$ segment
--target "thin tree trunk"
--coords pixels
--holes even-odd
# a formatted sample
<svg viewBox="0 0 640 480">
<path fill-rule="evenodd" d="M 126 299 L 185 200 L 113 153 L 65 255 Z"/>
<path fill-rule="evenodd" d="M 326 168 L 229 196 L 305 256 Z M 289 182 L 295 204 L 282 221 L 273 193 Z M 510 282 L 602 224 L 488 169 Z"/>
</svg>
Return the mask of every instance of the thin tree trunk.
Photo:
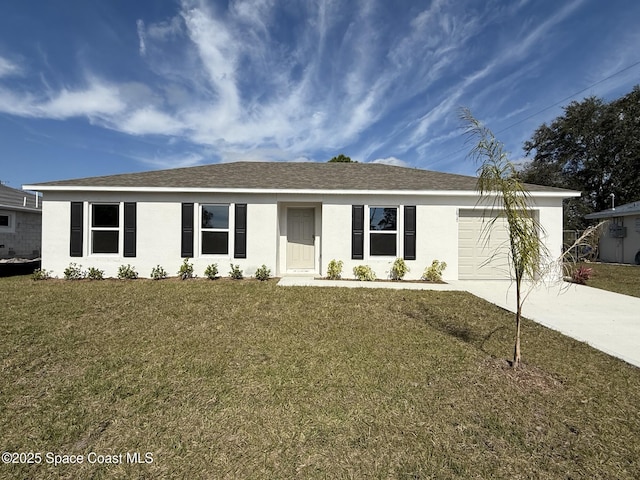
<svg viewBox="0 0 640 480">
<path fill-rule="evenodd" d="M 520 282 L 516 280 L 516 294 L 517 300 L 516 323 L 516 327 L 515 342 L 514 349 L 513 368 L 519 367 L 521 361 L 520 342 L 520 333 L 521 311 L 521 301 Z"/>
</svg>

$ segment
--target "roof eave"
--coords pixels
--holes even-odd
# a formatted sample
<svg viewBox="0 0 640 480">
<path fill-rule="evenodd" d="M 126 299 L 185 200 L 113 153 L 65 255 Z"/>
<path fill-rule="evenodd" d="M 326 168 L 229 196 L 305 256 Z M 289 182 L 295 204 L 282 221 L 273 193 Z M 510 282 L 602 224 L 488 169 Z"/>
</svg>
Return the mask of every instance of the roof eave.
<svg viewBox="0 0 640 480">
<path fill-rule="evenodd" d="M 632 211 L 633 210 L 627 211 L 619 211 L 611 210 L 607 211 L 597 212 L 585 215 L 585 219 L 589 220 L 596 219 L 610 218 L 626 216 L 633 215 L 640 215 L 640 210 Z"/>
<path fill-rule="evenodd" d="M 14 205 L 0 204 L 0 210 L 11 210 L 29 212 L 36 213 L 40 213 L 42 212 L 41 208 L 29 207 L 25 207 Z"/>
<path fill-rule="evenodd" d="M 48 191 L 67 192 L 83 192 L 87 191 L 98 192 L 127 192 L 150 193 L 241 193 L 264 194 L 329 194 L 352 195 L 366 195 L 377 194 L 406 196 L 410 195 L 443 196 L 478 196 L 478 190 L 397 190 L 333 189 L 284 189 L 262 188 L 215 188 L 193 187 L 138 187 L 116 186 L 74 186 L 52 185 L 34 185 L 24 185 L 23 189 L 44 192 Z M 557 192 L 553 191 L 534 191 L 528 193 L 534 197 L 554 197 L 567 198 L 580 196 L 580 192 L 568 191 Z"/>
</svg>

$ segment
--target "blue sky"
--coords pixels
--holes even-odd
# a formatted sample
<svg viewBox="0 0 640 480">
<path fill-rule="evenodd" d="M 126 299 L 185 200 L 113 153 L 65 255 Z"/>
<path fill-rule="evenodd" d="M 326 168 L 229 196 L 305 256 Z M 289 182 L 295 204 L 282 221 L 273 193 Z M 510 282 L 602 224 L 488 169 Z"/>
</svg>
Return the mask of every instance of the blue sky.
<svg viewBox="0 0 640 480">
<path fill-rule="evenodd" d="M 594 95 L 610 100 L 625 94 L 640 81 L 640 56 L 640 3 L 635 0 L 407 1 L 368 0 L 338 1 L 283 0 L 175 1 L 160 0 L 62 1 L 23 0 L 3 2 L 0 26 L 0 180 L 16 188 L 43 181 L 242 160 L 283 161 L 325 161 L 341 152 L 363 162 L 382 162 L 463 174 L 476 174 L 458 119 L 459 107 L 466 106 L 498 135 L 515 161 L 523 159 L 522 145 L 538 126 L 563 113 L 558 101 Z"/>
</svg>

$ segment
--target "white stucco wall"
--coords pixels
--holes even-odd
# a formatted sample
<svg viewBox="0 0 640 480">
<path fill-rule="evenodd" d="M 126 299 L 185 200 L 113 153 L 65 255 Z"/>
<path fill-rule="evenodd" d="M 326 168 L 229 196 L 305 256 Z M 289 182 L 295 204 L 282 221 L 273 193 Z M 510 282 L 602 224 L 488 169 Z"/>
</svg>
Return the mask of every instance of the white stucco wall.
<svg viewBox="0 0 640 480">
<path fill-rule="evenodd" d="M 343 278 L 353 278 L 352 268 L 357 265 L 370 265 L 380 279 L 388 278 L 393 260 L 403 256 L 404 205 L 416 205 L 416 260 L 407 261 L 410 270 L 405 279 L 418 279 L 435 258 L 448 264 L 443 276 L 444 280 L 456 280 L 458 275 L 458 210 L 476 208 L 476 198 L 472 196 L 366 195 L 310 194 L 247 194 L 92 192 L 45 192 L 43 204 L 43 232 L 42 267 L 61 277 L 70 262 L 104 270 L 107 277 L 116 277 L 119 265 L 130 264 L 135 267 L 141 277 L 148 277 L 153 267 L 160 265 L 171 275 L 175 275 L 181 263 L 181 202 L 195 203 L 194 257 L 191 261 L 198 276 L 202 276 L 207 265 L 217 263 L 221 275 L 227 276 L 230 263 L 239 264 L 247 277 L 264 263 L 274 275 L 286 275 L 286 212 L 289 207 L 309 207 L 315 210 L 315 264 L 312 273 L 324 276 L 330 259 L 344 261 Z M 94 202 L 125 202 L 137 202 L 137 254 L 135 258 L 122 257 L 123 234 L 121 229 L 119 254 L 95 255 L 90 253 L 89 210 Z M 200 204 L 229 204 L 229 255 L 200 255 Z M 368 206 L 398 206 L 397 255 L 393 257 L 369 256 Z M 561 198 L 535 199 L 535 207 L 546 232 L 545 240 L 553 258 L 559 257 L 562 246 L 562 213 Z M 69 257 L 70 225 L 70 205 L 72 201 L 84 201 L 84 257 Z M 247 203 L 247 259 L 233 259 L 234 203 Z M 365 206 L 365 255 L 363 260 L 351 260 L 351 217 L 353 204 Z"/>
<path fill-rule="evenodd" d="M 325 198 L 322 206 L 323 226 L 322 275 L 326 275 L 327 264 L 333 259 L 344 261 L 343 278 L 353 278 L 353 268 L 358 265 L 368 265 L 373 269 L 378 279 L 389 279 L 392 265 L 395 259 L 404 255 L 404 205 L 416 205 L 416 260 L 405 261 L 410 270 L 404 279 L 419 279 L 425 269 L 435 259 L 447 262 L 447 267 L 443 274 L 443 279 L 456 279 L 458 267 L 457 258 L 457 206 L 454 204 L 462 199 L 424 198 L 414 196 L 392 197 L 381 195 L 371 196 L 340 196 Z M 397 236 L 397 255 L 393 257 L 369 255 L 368 208 L 373 206 L 398 207 L 399 226 Z M 364 259 L 360 260 L 351 260 L 351 236 L 352 208 L 354 204 L 365 205 Z"/>
<path fill-rule="evenodd" d="M 544 230 L 542 237 L 548 253 L 546 275 L 549 281 L 559 280 L 562 274 L 562 269 L 561 265 L 558 261 L 562 255 L 563 241 L 563 215 L 562 202 L 559 198 L 554 200 L 537 200 L 535 207 L 538 213 L 538 219 Z"/>
<path fill-rule="evenodd" d="M 69 253 L 70 231 L 70 205 L 69 201 L 57 200 L 43 201 L 42 206 L 42 247 L 41 264 L 42 268 L 53 272 L 53 275 L 61 277 L 65 268 L 69 265 L 70 261 Z"/>
<path fill-rule="evenodd" d="M 365 204 L 365 224 L 367 223 L 368 206 L 399 206 L 400 224 L 397 257 L 403 256 L 403 205 L 416 205 L 416 260 L 407 261 L 410 270 L 405 279 L 419 279 L 425 269 L 434 260 L 447 262 L 447 267 L 443 273 L 443 280 L 456 280 L 458 276 L 458 210 L 476 209 L 483 210 L 474 197 L 463 196 L 453 197 L 425 197 L 413 196 L 389 198 L 382 196 L 356 197 L 343 196 L 338 199 L 326 198 L 322 206 L 324 231 L 324 238 L 322 256 L 322 274 L 326 276 L 326 266 L 331 259 L 344 261 L 343 278 L 353 278 L 352 270 L 355 265 L 370 265 L 379 279 L 388 278 L 391 266 L 396 257 L 369 256 L 368 236 L 365 225 L 365 256 L 363 260 L 351 260 L 351 243 L 350 239 L 351 211 L 351 204 Z M 562 200 L 557 198 L 534 199 L 533 208 L 537 213 L 545 231 L 543 239 L 548 250 L 549 279 L 557 277 L 560 271 L 552 265 L 562 254 Z M 342 232 L 348 227 L 347 236 Z"/>
<path fill-rule="evenodd" d="M 194 256 L 190 261 L 194 266 L 194 272 L 201 277 L 209 264 L 217 263 L 221 276 L 227 276 L 231 263 L 238 264 L 246 276 L 252 275 L 264 263 L 274 275 L 276 271 L 276 240 L 277 210 L 273 198 L 225 195 L 198 195 L 122 194 L 105 192 L 89 195 L 78 193 L 46 193 L 43 203 L 43 235 L 42 268 L 53 271 L 54 275 L 62 277 L 65 268 L 73 262 L 86 269 L 91 266 L 105 271 L 105 277 L 116 277 L 120 265 L 131 264 L 141 277 L 149 277 L 153 268 L 159 264 L 172 276 L 176 275 L 181 263 L 181 202 L 194 203 L 195 211 Z M 119 202 L 121 206 L 120 225 L 123 223 L 122 202 L 137 202 L 137 245 L 136 258 L 123 257 L 123 237 L 121 228 L 119 254 L 91 254 L 90 204 L 95 203 Z M 202 204 L 229 204 L 229 255 L 200 255 L 200 208 Z M 70 201 L 84 201 L 83 257 L 71 257 L 69 253 L 70 231 Z M 233 259 L 234 243 L 234 203 L 247 203 L 247 259 Z"/>
</svg>

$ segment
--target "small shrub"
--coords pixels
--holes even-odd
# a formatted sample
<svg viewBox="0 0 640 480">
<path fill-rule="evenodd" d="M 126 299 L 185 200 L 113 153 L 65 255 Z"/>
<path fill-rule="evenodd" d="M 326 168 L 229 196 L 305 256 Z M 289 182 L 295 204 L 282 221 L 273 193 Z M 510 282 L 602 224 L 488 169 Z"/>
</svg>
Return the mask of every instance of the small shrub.
<svg viewBox="0 0 640 480">
<path fill-rule="evenodd" d="M 397 258 L 394 262 L 391 271 L 391 278 L 394 280 L 402 280 L 406 274 L 406 273 L 410 271 L 403 258 Z"/>
<path fill-rule="evenodd" d="M 212 280 L 216 279 L 218 276 L 218 267 L 216 263 L 207 266 L 204 273 L 206 277 Z"/>
<path fill-rule="evenodd" d="M 370 266 L 364 265 L 360 265 L 353 268 L 353 273 L 356 278 L 361 281 L 372 281 L 376 279 L 376 276 Z"/>
<path fill-rule="evenodd" d="M 35 281 L 47 280 L 51 278 L 52 271 L 48 271 L 44 269 L 36 269 L 32 274 L 31 278 Z"/>
<path fill-rule="evenodd" d="M 255 274 L 255 278 L 261 281 L 265 281 L 269 279 L 271 274 L 270 269 L 268 269 L 264 263 L 261 267 L 256 270 Z"/>
<path fill-rule="evenodd" d="M 327 270 L 327 279 L 333 280 L 337 280 L 341 279 L 342 272 L 343 266 L 343 261 L 337 261 L 333 259 L 328 263 Z"/>
<path fill-rule="evenodd" d="M 183 280 L 194 277 L 193 276 L 193 270 L 194 272 L 193 264 L 189 262 L 189 258 L 185 258 L 177 273 L 179 277 Z"/>
<path fill-rule="evenodd" d="M 82 266 L 72 262 L 64 271 L 64 276 L 65 280 L 79 280 L 84 278 L 85 274 L 82 270 Z"/>
<path fill-rule="evenodd" d="M 441 262 L 438 260 L 433 260 L 432 264 L 424 270 L 424 272 L 421 278 L 424 280 L 432 282 L 442 282 L 442 274 L 447 266 L 446 262 Z"/>
<path fill-rule="evenodd" d="M 87 270 L 86 276 L 88 279 L 95 280 L 103 280 L 104 278 L 104 271 L 94 267 L 89 267 L 88 272 Z"/>
<path fill-rule="evenodd" d="M 238 280 L 243 279 L 243 273 L 242 271 L 239 267 L 239 265 L 236 265 L 230 264 L 231 269 L 229 272 L 229 276 L 233 279 Z"/>
<path fill-rule="evenodd" d="M 168 274 L 167 273 L 162 266 L 158 265 L 157 266 L 152 268 L 151 274 L 151 278 L 154 280 L 161 280 L 167 278 Z"/>
<path fill-rule="evenodd" d="M 572 274 L 572 281 L 577 284 L 586 285 L 586 282 L 592 278 L 593 274 L 593 269 L 585 266 L 581 266 L 574 270 Z"/>
<path fill-rule="evenodd" d="M 135 269 L 134 267 L 133 267 L 129 264 L 125 265 L 121 265 L 118 270 L 118 279 L 136 279 L 138 278 L 138 274 Z"/>
</svg>

